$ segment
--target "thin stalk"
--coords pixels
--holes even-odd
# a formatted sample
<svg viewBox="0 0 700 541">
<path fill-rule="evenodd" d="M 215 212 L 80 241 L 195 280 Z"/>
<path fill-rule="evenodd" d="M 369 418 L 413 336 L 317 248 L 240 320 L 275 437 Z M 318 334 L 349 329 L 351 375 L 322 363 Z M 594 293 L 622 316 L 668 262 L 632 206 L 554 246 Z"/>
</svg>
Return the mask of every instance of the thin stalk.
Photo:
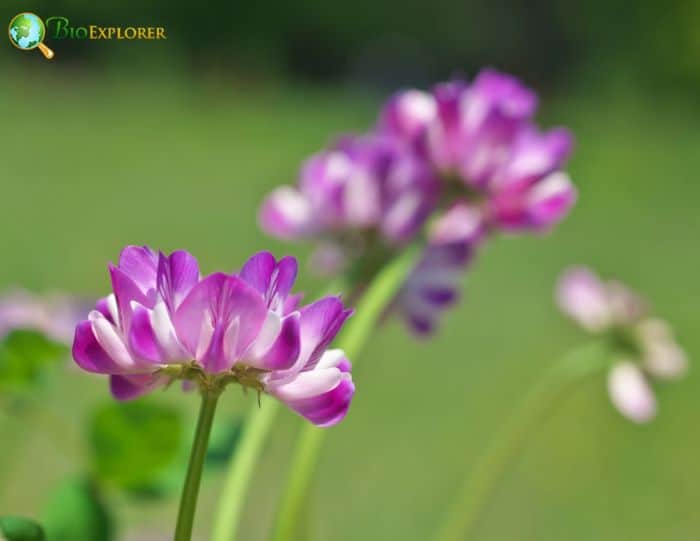
<svg viewBox="0 0 700 541">
<path fill-rule="evenodd" d="M 408 248 L 399 256 L 382 269 L 371 283 L 358 304 L 356 313 L 349 321 L 338 341 L 338 347 L 343 350 L 356 368 L 359 353 L 365 345 L 387 307 L 399 290 L 408 274 L 416 263 L 420 254 L 420 246 L 416 244 Z M 272 539 L 276 541 L 290 541 L 296 538 L 304 510 L 304 505 L 308 504 L 312 479 L 326 432 L 312 425 L 308 424 L 303 427 L 299 436 L 291 464 L 288 483 L 283 493 L 280 509 Z"/>
<path fill-rule="evenodd" d="M 461 541 L 468 539 L 488 505 L 497 485 L 523 448 L 532 432 L 551 412 L 558 399 L 562 397 L 571 386 L 604 369 L 609 363 L 607 347 L 602 342 L 593 342 L 581 348 L 574 350 L 553 365 L 521 404 L 474 468 L 467 473 L 462 489 L 433 539 L 435 541 Z"/>
<path fill-rule="evenodd" d="M 190 541 L 192 533 L 194 519 L 204 463 L 214 416 L 220 392 L 218 389 L 214 390 L 204 389 L 202 393 L 202 399 L 195 436 L 191 452 L 186 476 L 181 497 L 176 529 L 175 532 L 174 541 Z"/>
</svg>

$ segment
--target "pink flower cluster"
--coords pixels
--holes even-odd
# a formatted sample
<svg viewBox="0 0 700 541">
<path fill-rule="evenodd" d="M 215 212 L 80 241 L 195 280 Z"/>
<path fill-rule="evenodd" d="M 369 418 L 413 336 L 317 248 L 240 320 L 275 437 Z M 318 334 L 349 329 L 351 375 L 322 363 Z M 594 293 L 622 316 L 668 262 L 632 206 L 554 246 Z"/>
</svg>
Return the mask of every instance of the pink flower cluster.
<svg viewBox="0 0 700 541">
<path fill-rule="evenodd" d="M 119 399 L 132 399 L 178 378 L 201 386 L 220 389 L 231 381 L 273 395 L 299 414 L 319 426 L 334 425 L 345 416 L 354 393 L 350 362 L 341 350 L 328 348 L 350 314 L 338 297 L 326 297 L 307 305 L 301 305 L 301 296 L 290 294 L 297 272 L 296 260 L 288 256 L 277 261 L 269 252 L 261 252 L 250 258 L 237 274 L 217 273 L 201 277 L 197 260 L 185 250 L 166 255 L 146 247 L 129 246 L 123 250 L 117 266 L 110 266 L 113 293 L 99 301 L 87 319 L 77 325 L 73 347 L 73 358 L 86 371 L 109 375 L 113 395 Z"/>
<path fill-rule="evenodd" d="M 432 331 L 441 312 L 458 298 L 458 284 L 477 247 L 493 232 L 538 232 L 548 230 L 566 215 L 576 199 L 576 190 L 562 168 L 572 149 L 572 137 L 565 128 L 541 132 L 533 121 L 538 102 L 534 93 L 511 76 L 485 69 L 470 83 L 458 81 L 439 84 L 431 91 L 407 90 L 394 95 L 382 109 L 377 125 L 369 135 L 350 137 L 310 158 L 302 168 L 298 185 L 278 188 L 265 200 L 259 217 L 262 228 L 269 233 L 283 239 L 314 239 L 321 245 L 324 257 L 316 257 L 315 262 L 329 262 L 334 268 L 378 251 L 389 254 L 426 229 L 428 241 L 423 257 L 394 303 L 414 331 L 423 334 Z"/>
<path fill-rule="evenodd" d="M 682 377 L 687 370 L 688 363 L 685 353 L 677 343 L 669 325 L 660 319 L 649 316 L 647 307 L 643 300 L 623 284 L 615 281 L 603 281 L 588 268 L 572 268 L 565 272 L 560 279 L 556 293 L 557 303 L 562 311 L 587 331 L 598 334 L 607 334 L 611 339 L 615 357 L 608 376 L 608 390 L 612 402 L 621 414 L 635 422 L 641 423 L 650 421 L 657 413 L 657 403 L 651 385 L 653 380 L 672 380 Z"/>
</svg>

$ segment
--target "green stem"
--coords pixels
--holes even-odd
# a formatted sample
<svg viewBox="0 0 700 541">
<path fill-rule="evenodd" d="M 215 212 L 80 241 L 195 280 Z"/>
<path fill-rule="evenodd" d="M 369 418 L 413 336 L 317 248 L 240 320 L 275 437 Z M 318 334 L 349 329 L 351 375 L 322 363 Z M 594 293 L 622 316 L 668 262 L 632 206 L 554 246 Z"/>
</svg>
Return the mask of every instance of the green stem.
<svg viewBox="0 0 700 541">
<path fill-rule="evenodd" d="M 181 498 L 174 541 L 190 541 L 192 533 L 194 518 L 202 473 L 215 411 L 220 393 L 218 389 L 214 390 L 204 389 L 202 393 L 202 399 L 197 426 Z"/>
<path fill-rule="evenodd" d="M 462 490 L 433 539 L 437 541 L 462 541 L 468 538 L 488 504 L 498 483 L 524 446 L 535 427 L 547 417 L 558 399 L 562 397 L 571 385 L 582 381 L 587 377 L 599 372 L 609 364 L 607 346 L 600 342 L 593 342 L 581 348 L 574 350 L 554 364 L 532 391 L 506 424 L 474 468 L 466 476 Z"/>
<path fill-rule="evenodd" d="M 338 341 L 338 346 L 357 367 L 357 357 L 389 304 L 396 294 L 410 271 L 416 263 L 420 254 L 420 246 L 416 244 L 407 249 L 379 272 L 366 291 L 358 304 L 356 313 L 349 321 Z M 303 513 L 303 506 L 308 503 L 312 478 L 326 431 L 308 424 L 301 430 L 292 460 L 289 481 L 283 494 L 280 508 L 273 536 L 273 541 L 290 541 L 296 538 Z"/>
<path fill-rule="evenodd" d="M 231 541 L 235 540 L 236 528 L 239 522 L 245 499 L 246 493 L 258 458 L 279 407 L 279 402 L 261 396 L 261 405 L 254 404 L 245 420 L 240 443 L 233 455 L 230 462 L 219 501 L 219 508 L 216 514 L 211 541 Z"/>
</svg>

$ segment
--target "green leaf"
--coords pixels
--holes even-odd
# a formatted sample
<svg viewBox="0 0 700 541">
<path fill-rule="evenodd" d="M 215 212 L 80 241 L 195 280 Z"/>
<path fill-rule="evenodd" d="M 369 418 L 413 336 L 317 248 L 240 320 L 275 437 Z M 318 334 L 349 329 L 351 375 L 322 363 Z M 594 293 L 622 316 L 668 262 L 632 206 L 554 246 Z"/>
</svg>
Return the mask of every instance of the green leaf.
<svg viewBox="0 0 700 541">
<path fill-rule="evenodd" d="M 20 517 L 7 516 L 5 517 L 0 517 L 0 538 L 9 541 L 43 541 L 46 539 L 44 531 L 40 525 L 32 520 Z"/>
<path fill-rule="evenodd" d="M 0 344 L 0 387 L 15 389 L 21 389 L 26 388 L 34 384 L 40 379 L 46 368 L 64 359 L 68 352 L 66 346 L 53 341 L 39 332 L 31 330 L 15 330 L 6 336 Z"/>
<path fill-rule="evenodd" d="M 99 494 L 95 485 L 92 481 L 85 479 L 69 479 L 61 484 L 52 491 L 45 507 L 43 524 L 45 529 L 47 541 L 109 541 L 115 538 L 113 531 L 113 521 Z"/>
<path fill-rule="evenodd" d="M 146 495 L 157 495 L 160 490 L 159 485 L 168 468 L 178 456 L 182 442 L 182 419 L 179 411 L 169 406 L 156 403 L 148 399 L 143 399 L 138 401 L 125 403 L 111 402 L 97 410 L 90 424 L 89 435 L 93 464 L 96 475 L 103 480 L 117 485 L 125 489 Z"/>
</svg>

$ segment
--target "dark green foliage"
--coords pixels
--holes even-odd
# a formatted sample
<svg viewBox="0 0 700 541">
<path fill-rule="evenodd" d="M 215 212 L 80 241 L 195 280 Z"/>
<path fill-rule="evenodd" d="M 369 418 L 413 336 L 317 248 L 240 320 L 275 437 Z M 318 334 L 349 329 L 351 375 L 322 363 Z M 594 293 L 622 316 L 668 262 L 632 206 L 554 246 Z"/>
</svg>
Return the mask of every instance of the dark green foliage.
<svg viewBox="0 0 700 541">
<path fill-rule="evenodd" d="M 145 399 L 127 403 L 110 402 L 96 410 L 89 427 L 89 439 L 91 450 L 93 469 L 98 478 L 126 489 L 138 492 L 150 493 L 154 491 L 169 467 L 178 456 L 182 445 L 182 421 L 180 413 L 174 408 Z"/>
<path fill-rule="evenodd" d="M 46 369 L 52 365 L 67 357 L 68 352 L 66 347 L 49 339 L 39 332 L 30 330 L 15 330 L 6 336 L 0 344 L 0 389 L 25 389 L 38 381 Z"/>
<path fill-rule="evenodd" d="M 8 541 L 45 541 L 46 537 L 42 528 L 39 524 L 29 519 L 21 517 L 8 516 L 6 517 L 0 517 L 0 539 Z"/>
</svg>

